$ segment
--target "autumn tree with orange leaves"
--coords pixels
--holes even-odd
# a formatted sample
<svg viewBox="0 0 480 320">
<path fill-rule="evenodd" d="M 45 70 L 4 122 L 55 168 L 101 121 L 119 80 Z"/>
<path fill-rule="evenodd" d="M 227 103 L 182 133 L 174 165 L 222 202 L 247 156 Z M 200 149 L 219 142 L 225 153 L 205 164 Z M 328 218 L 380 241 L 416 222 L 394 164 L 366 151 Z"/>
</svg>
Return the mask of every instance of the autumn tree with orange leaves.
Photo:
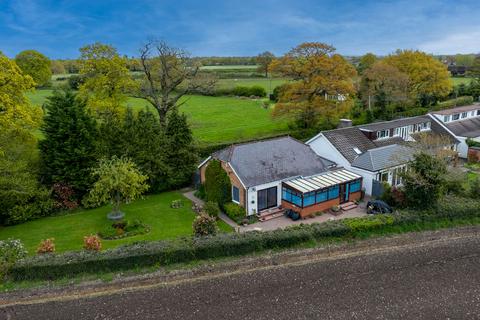
<svg viewBox="0 0 480 320">
<path fill-rule="evenodd" d="M 335 48 L 327 44 L 315 42 L 307 42 L 294 48 L 282 57 L 274 60 L 270 65 L 270 70 L 292 80 L 283 86 L 273 113 L 274 117 L 287 117 L 293 120 L 294 127 L 306 136 L 313 133 L 317 130 L 334 127 L 340 117 L 348 113 L 353 103 L 353 97 L 355 90 L 353 79 L 356 74 L 356 69 L 340 55 L 335 52 Z"/>
</svg>

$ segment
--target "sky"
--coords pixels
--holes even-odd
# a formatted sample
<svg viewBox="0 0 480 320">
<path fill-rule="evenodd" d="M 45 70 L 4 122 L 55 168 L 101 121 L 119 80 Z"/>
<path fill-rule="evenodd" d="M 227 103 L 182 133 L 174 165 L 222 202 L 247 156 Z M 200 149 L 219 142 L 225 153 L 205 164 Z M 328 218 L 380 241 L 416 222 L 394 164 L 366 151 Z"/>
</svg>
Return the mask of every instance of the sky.
<svg viewBox="0 0 480 320">
<path fill-rule="evenodd" d="M 12 57 L 22 50 L 35 49 L 54 59 L 79 57 L 79 47 L 98 41 L 112 45 L 122 54 L 137 56 L 139 48 L 149 39 L 159 39 L 186 50 L 195 56 L 252 56 L 267 50 L 279 56 L 302 42 L 317 41 L 334 45 L 339 53 L 346 55 L 359 55 L 370 52 L 380 55 L 392 53 L 397 49 L 417 49 L 435 54 L 480 53 L 480 0 L 399 0 L 395 1 L 367 0 L 335 1 L 315 0 L 195 0 L 67 0 L 63 1 L 43 0 L 0 0 L 0 51 Z"/>
</svg>

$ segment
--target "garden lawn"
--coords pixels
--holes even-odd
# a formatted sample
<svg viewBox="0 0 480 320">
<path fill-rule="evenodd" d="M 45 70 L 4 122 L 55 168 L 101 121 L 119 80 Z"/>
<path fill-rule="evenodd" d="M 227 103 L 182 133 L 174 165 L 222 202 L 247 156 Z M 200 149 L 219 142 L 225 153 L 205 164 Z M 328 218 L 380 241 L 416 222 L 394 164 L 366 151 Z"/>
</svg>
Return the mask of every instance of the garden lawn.
<svg viewBox="0 0 480 320">
<path fill-rule="evenodd" d="M 288 132 L 287 121 L 279 119 L 273 119 L 271 115 L 272 108 L 262 108 L 262 100 L 255 100 L 242 98 L 228 97 L 213 97 L 207 96 L 191 95 L 183 98 L 180 110 L 187 115 L 195 138 L 200 145 L 218 144 L 223 143 L 236 142 L 258 138 L 263 138 L 281 134 Z M 38 90 L 27 95 L 34 104 L 41 105 L 52 92 L 52 90 Z M 146 107 L 153 110 L 149 103 L 142 99 L 138 98 L 129 98 L 126 105 L 138 111 Z"/>
<path fill-rule="evenodd" d="M 57 252 L 83 249 L 83 236 L 94 234 L 110 223 L 105 215 L 110 211 L 109 206 L 86 210 L 79 210 L 73 213 L 61 216 L 43 218 L 14 226 L 0 228 L 0 240 L 11 238 L 20 239 L 25 245 L 30 254 L 35 254 L 37 246 L 42 239 L 54 238 Z M 110 248 L 137 241 L 147 241 L 176 238 L 182 236 L 189 236 L 193 235 L 192 226 L 195 214 L 191 209 L 193 203 L 178 192 L 166 192 L 161 194 L 146 196 L 145 198 L 123 206 L 121 210 L 126 213 L 126 220 L 138 219 L 152 228 L 148 234 L 134 236 L 117 240 L 102 240 L 103 248 Z M 184 206 L 178 209 L 170 208 L 171 201 L 182 199 Z M 231 232 L 232 228 L 220 220 L 218 224 L 222 232 Z"/>
</svg>

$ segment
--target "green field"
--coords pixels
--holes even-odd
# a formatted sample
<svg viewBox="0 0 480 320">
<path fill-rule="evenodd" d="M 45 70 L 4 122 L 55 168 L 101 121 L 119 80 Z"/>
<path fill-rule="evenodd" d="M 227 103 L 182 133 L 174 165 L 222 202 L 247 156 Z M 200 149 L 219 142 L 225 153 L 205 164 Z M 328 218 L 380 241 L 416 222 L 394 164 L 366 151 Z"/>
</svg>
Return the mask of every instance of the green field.
<svg viewBox="0 0 480 320">
<path fill-rule="evenodd" d="M 37 246 L 42 239 L 54 238 L 57 252 L 73 250 L 81 250 L 84 236 L 94 234 L 110 223 L 105 215 L 110 211 L 109 206 L 99 208 L 86 210 L 79 210 L 73 213 L 61 216 L 47 217 L 14 226 L 0 228 L 0 239 L 16 238 L 22 241 L 30 254 L 35 254 Z M 192 236 L 192 223 L 196 214 L 191 210 L 191 202 L 178 192 L 168 192 L 155 195 L 147 196 L 130 204 L 125 205 L 122 209 L 126 214 L 126 220 L 138 219 L 152 228 L 148 234 L 134 236 L 123 239 L 102 241 L 103 248 L 110 248 L 137 241 L 171 239 L 181 236 Z M 182 198 L 184 204 L 183 208 L 175 209 L 170 208 L 171 201 Z M 231 227 L 221 220 L 218 222 L 220 230 L 227 232 L 232 231 Z"/>
<path fill-rule="evenodd" d="M 237 86 L 252 86 L 256 85 L 264 87 L 267 93 L 272 93 L 273 89 L 277 86 L 279 86 L 287 82 L 288 80 L 280 78 L 272 78 L 274 79 L 266 78 L 241 78 L 237 79 L 219 79 L 217 83 L 217 88 L 233 88 Z"/>
<path fill-rule="evenodd" d="M 468 85 L 471 81 L 472 80 L 471 78 L 461 77 L 451 77 L 452 80 L 454 85 L 459 85 L 463 83 L 464 84 Z"/>
<path fill-rule="evenodd" d="M 199 68 L 202 70 L 248 70 L 255 70 L 259 67 L 256 65 L 222 65 L 214 66 L 216 65 L 212 65 L 210 66 L 203 66 Z"/>
<path fill-rule="evenodd" d="M 194 135 L 200 145 L 242 141 L 260 137 L 266 137 L 287 132 L 288 130 L 286 121 L 271 118 L 271 108 L 266 109 L 261 106 L 263 101 L 230 97 L 219 97 L 199 96 L 193 95 L 187 96 L 182 100 L 183 104 L 180 110 L 187 115 Z M 33 103 L 39 105 L 43 104 L 48 96 L 52 94 L 52 90 L 38 90 L 27 95 Z M 126 105 L 136 110 L 139 110 L 149 105 L 145 100 L 137 98 L 129 98 Z"/>
</svg>

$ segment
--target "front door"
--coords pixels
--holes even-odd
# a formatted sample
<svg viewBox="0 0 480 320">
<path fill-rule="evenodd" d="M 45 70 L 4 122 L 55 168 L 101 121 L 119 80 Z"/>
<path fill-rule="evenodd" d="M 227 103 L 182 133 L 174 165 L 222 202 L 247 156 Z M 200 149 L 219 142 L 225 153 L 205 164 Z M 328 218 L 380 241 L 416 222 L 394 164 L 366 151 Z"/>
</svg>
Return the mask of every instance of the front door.
<svg viewBox="0 0 480 320">
<path fill-rule="evenodd" d="M 271 188 L 259 190 L 257 192 L 257 207 L 258 211 L 256 212 L 259 212 L 263 210 L 277 206 L 277 187 L 271 187 Z"/>
<path fill-rule="evenodd" d="M 340 202 L 341 204 L 347 202 L 348 202 L 349 198 L 349 184 L 347 183 L 343 184 L 340 184 L 339 188 L 339 192 Z"/>
</svg>

